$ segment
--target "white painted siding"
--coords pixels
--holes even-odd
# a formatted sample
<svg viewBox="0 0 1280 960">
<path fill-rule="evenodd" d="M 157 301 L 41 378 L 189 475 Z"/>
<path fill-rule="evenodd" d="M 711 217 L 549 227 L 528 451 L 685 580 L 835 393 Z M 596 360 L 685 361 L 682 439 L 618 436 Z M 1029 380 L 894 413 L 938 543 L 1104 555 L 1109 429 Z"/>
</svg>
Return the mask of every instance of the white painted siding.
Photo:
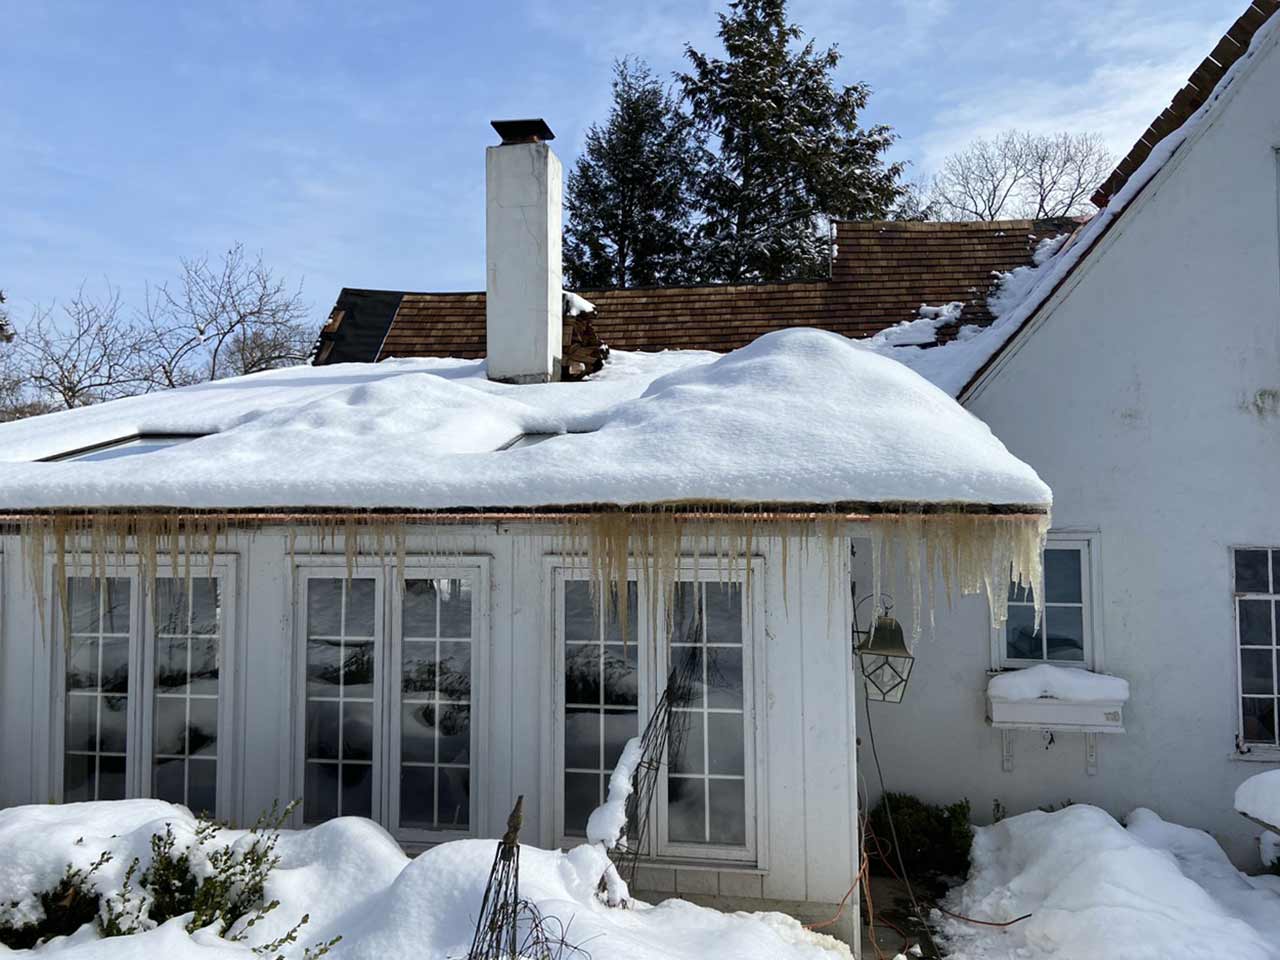
<svg viewBox="0 0 1280 960">
<path fill-rule="evenodd" d="M 1276 148 L 1280 143 L 1280 57 L 1273 40 L 1244 74 L 1211 123 L 1185 145 L 1043 312 L 1037 328 L 1021 338 L 966 403 L 1020 457 L 1032 465 L 1055 492 L 1054 529 L 1098 530 L 1101 592 L 1094 615 L 1106 638 L 1106 669 L 1131 681 L 1133 697 L 1125 712 L 1126 735 L 1098 738 L 1099 771 L 1086 773 L 1083 736 L 1062 734 L 1048 751 L 1035 731 L 1015 736 L 1013 772 L 1001 771 L 1000 736 L 985 726 L 982 698 L 990 662 L 982 603 L 964 602 L 941 626 L 936 644 L 924 641 L 904 705 L 877 710 L 876 726 L 890 787 L 945 801 L 968 796 L 978 819 L 989 818 L 993 798 L 1015 811 L 1068 799 L 1097 803 L 1119 816 L 1145 804 L 1170 820 L 1210 829 L 1240 864 L 1257 867 L 1256 828 L 1231 811 L 1234 788 L 1262 766 L 1233 758 L 1237 691 L 1230 546 L 1280 543 L 1280 409 L 1259 391 L 1280 390 L 1280 259 Z"/>
</svg>

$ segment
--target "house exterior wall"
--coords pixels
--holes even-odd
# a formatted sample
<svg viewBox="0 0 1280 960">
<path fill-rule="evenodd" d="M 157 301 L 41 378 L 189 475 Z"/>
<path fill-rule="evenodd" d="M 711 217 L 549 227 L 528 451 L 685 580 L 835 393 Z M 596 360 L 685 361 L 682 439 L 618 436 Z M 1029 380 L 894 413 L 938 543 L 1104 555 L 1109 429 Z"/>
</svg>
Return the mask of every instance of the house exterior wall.
<svg viewBox="0 0 1280 960">
<path fill-rule="evenodd" d="M 1274 38 L 1240 76 L 1209 124 L 1194 134 L 981 382 L 964 399 L 1016 455 L 1032 465 L 1054 491 L 1054 530 L 1096 531 L 1100 572 L 1095 617 L 1105 671 L 1128 679 L 1133 687 L 1122 735 L 1098 736 L 1097 774 L 1086 769 L 1084 736 L 1058 734 L 1048 750 L 1038 731 L 1021 731 L 1013 737 L 1013 770 L 1002 771 L 1001 736 L 984 723 L 984 690 L 991 663 L 984 603 L 966 602 L 940 621 L 935 642 L 923 640 L 905 704 L 875 710 L 874 723 L 890 786 L 939 801 L 969 797 L 977 820 L 985 823 L 996 799 L 1012 812 L 1065 801 L 1093 802 L 1121 817 L 1142 804 L 1165 818 L 1210 830 L 1239 864 L 1257 868 L 1256 828 L 1231 810 L 1235 786 L 1280 756 L 1256 747 L 1247 760 L 1234 753 L 1238 696 L 1230 547 L 1280 544 L 1280 406 L 1280 250 L 1277 243 L 1277 148 L 1280 144 L 1280 58 Z"/>
<path fill-rule="evenodd" d="M 761 824 L 757 864 L 665 863 L 643 872 L 638 885 L 652 890 L 831 904 L 841 901 L 856 875 L 854 735 L 852 665 L 842 581 L 828 576 L 815 548 L 782 550 L 781 540 L 760 539 L 753 545 L 760 575 L 747 606 L 764 619 L 755 632 L 758 682 L 753 723 L 756 734 L 756 806 Z M 482 732 L 474 769 L 481 797 L 478 834 L 499 836 L 516 795 L 525 795 L 525 840 L 546 847 L 554 846 L 554 757 L 553 640 L 549 630 L 552 590 L 547 571 L 556 547 L 544 530 L 491 527 L 410 532 L 407 557 L 436 556 L 445 565 L 470 557 L 485 557 L 489 574 L 486 676 L 473 679 L 472 718 Z M 327 559 L 344 576 L 342 540 L 311 551 L 306 531 L 299 532 L 291 556 L 287 530 L 228 533 L 218 553 L 235 567 L 234 664 L 230 739 L 219 744 L 219 761 L 231 763 L 230 818 L 251 824 L 260 812 L 299 796 L 298 725 L 302 722 L 295 580 L 297 565 Z M 58 756 L 53 727 L 62 722 L 50 705 L 56 664 L 64 649 L 54 627 L 40 623 L 18 536 L 0 536 L 0 770 L 0 806 L 57 801 L 54 771 Z"/>
</svg>

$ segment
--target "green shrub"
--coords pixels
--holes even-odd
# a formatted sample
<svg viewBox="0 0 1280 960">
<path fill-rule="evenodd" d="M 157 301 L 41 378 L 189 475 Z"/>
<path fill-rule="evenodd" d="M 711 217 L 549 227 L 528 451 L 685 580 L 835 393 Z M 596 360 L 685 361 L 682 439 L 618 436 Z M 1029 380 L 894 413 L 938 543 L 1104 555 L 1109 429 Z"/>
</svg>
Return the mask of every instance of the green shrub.
<svg viewBox="0 0 1280 960">
<path fill-rule="evenodd" d="M 962 877 L 968 873 L 973 831 L 970 822 L 970 805 L 966 799 L 946 806 L 928 804 L 909 794 L 887 793 L 868 816 L 868 854 L 872 872 L 882 875 L 901 872 L 893 844 L 894 831 L 890 828 L 889 815 L 891 810 L 903 864 L 911 877 L 937 876 Z"/>
<path fill-rule="evenodd" d="M 12 950 L 29 949 L 54 937 L 70 935 L 87 923 L 93 922 L 99 914 L 100 899 L 92 883 L 92 876 L 112 858 L 104 852 L 88 869 L 79 869 L 68 866 L 56 886 L 38 895 L 43 914 L 41 920 L 20 925 L 0 923 L 0 944 Z M 11 909 L 18 906 L 17 902 L 10 904 Z"/>
</svg>

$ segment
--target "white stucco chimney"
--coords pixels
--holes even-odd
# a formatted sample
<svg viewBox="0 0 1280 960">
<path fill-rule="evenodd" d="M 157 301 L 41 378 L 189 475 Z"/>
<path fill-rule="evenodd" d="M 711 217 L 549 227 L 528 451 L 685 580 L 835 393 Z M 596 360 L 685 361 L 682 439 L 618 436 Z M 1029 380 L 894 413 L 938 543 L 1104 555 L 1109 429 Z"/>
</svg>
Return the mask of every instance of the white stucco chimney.
<svg viewBox="0 0 1280 960">
<path fill-rule="evenodd" d="M 558 379 L 562 349 L 561 248 L 562 165 L 546 142 L 554 137 L 543 119 L 492 122 L 504 142 L 486 150 L 486 310 L 487 372 L 490 379 L 516 383 L 535 383 Z"/>
</svg>

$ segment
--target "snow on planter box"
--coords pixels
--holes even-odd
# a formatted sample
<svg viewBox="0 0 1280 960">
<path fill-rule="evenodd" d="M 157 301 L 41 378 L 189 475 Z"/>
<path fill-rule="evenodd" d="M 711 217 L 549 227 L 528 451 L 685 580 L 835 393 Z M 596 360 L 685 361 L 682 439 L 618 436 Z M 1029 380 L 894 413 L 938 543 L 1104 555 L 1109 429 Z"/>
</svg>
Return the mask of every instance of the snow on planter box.
<svg viewBox="0 0 1280 960">
<path fill-rule="evenodd" d="M 1270 830 L 1280 833 L 1280 768 L 1257 774 L 1244 781 L 1236 790 L 1234 801 L 1235 810 Z"/>
<path fill-rule="evenodd" d="M 1123 708 L 1129 697 L 1129 686 L 1126 680 L 1081 669 L 1041 663 L 1029 668 L 997 674 L 989 680 L 987 692 L 989 722 L 995 727 L 1049 729 L 1089 733 L 1123 733 Z"/>
</svg>

